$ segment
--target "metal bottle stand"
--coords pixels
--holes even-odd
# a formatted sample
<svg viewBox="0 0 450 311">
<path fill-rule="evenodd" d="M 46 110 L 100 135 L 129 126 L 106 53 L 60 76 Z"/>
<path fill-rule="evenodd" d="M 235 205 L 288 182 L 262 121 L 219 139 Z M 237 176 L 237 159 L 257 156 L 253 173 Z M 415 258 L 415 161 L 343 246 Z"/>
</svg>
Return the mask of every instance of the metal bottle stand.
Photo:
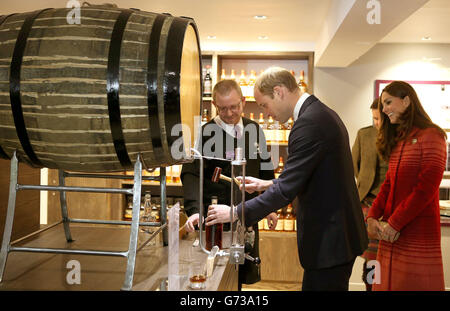
<svg viewBox="0 0 450 311">
<path fill-rule="evenodd" d="M 233 207 L 234 190 L 234 170 L 236 166 L 242 166 L 242 176 L 245 180 L 245 173 L 246 161 L 242 153 L 242 148 L 235 148 L 235 160 L 224 159 L 213 157 L 202 156 L 200 152 L 192 148 L 191 150 L 194 154 L 194 159 L 198 159 L 200 163 L 199 182 L 199 197 L 201 198 L 199 201 L 199 243 L 202 251 L 209 255 L 210 251 L 206 250 L 205 245 L 205 238 L 202 231 L 203 225 L 203 183 L 204 175 L 203 177 L 204 166 L 203 159 L 210 159 L 231 162 L 231 171 L 232 175 L 231 188 L 231 204 Z M 245 206 L 245 182 L 241 190 L 242 194 L 242 214 L 240 219 L 235 226 L 233 222 L 231 224 L 231 244 L 229 251 L 221 250 L 217 252 L 217 256 L 229 256 L 228 264 L 235 264 L 237 269 L 239 264 L 244 264 L 245 258 L 252 261 L 256 261 L 249 254 L 245 254 L 244 240 L 245 230 L 244 210 Z M 233 208 L 230 208 L 230 219 L 233 219 Z M 236 230 L 236 239 L 234 235 Z"/>
<path fill-rule="evenodd" d="M 127 257 L 127 266 L 122 290 L 132 290 L 135 266 L 136 254 L 163 230 L 163 240 L 164 246 L 168 246 L 167 216 L 166 205 L 166 171 L 165 167 L 160 167 L 160 176 L 155 177 L 151 176 L 142 176 L 142 165 L 139 155 L 134 166 L 134 176 L 90 174 L 69 173 L 59 170 L 59 186 L 27 185 L 22 185 L 18 184 L 18 160 L 15 151 L 11 161 L 10 184 L 8 205 L 3 238 L 0 254 L 0 282 L 2 282 L 8 256 L 9 252 L 27 252 L 50 253 L 107 256 Z M 129 245 L 128 250 L 122 251 L 81 250 L 49 248 L 27 247 L 13 246 L 16 244 L 35 235 L 43 232 L 62 223 L 63 225 L 67 242 L 73 242 L 69 224 L 74 223 L 106 224 L 117 225 L 131 225 Z M 11 238 L 15 209 L 17 190 L 36 190 L 59 191 L 60 193 L 62 220 L 12 242 Z M 127 221 L 99 220 L 83 219 L 71 219 L 68 215 L 66 200 L 66 192 L 88 192 L 101 193 L 132 194 L 133 198 L 132 221 Z M 160 182 L 161 194 L 161 222 L 139 222 L 139 213 L 140 209 L 142 180 L 154 180 Z M 134 179 L 134 184 L 132 189 L 111 188 L 69 187 L 65 186 L 65 177 L 105 178 L 118 179 Z M 160 227 L 138 248 L 137 243 L 139 230 L 139 226 L 147 226 Z"/>
</svg>

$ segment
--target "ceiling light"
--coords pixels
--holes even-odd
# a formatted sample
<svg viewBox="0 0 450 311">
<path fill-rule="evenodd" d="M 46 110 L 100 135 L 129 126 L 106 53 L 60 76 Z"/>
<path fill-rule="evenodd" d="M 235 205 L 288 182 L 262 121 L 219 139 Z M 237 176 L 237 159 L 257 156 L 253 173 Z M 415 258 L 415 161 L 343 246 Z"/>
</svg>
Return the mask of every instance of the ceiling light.
<svg viewBox="0 0 450 311">
<path fill-rule="evenodd" d="M 427 36 L 422 37 L 422 40 L 425 41 L 430 41 L 431 39 L 431 37 Z"/>
<path fill-rule="evenodd" d="M 262 20 L 267 19 L 267 16 L 263 15 L 255 15 L 253 18 L 257 20 Z"/>
<path fill-rule="evenodd" d="M 216 39 L 216 36 L 211 36 L 211 35 L 207 37 L 207 39 L 211 39 L 212 40 Z"/>
<path fill-rule="evenodd" d="M 268 36 L 259 36 L 258 39 L 261 40 L 267 40 L 268 38 Z"/>
</svg>

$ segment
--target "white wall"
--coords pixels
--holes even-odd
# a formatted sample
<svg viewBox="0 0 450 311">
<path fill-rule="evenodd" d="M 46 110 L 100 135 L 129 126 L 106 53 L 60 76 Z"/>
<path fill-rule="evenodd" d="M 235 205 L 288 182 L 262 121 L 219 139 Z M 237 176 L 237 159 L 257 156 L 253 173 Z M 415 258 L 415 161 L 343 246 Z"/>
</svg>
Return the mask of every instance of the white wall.
<svg viewBox="0 0 450 311">
<path fill-rule="evenodd" d="M 350 145 L 354 142 L 358 129 L 371 124 L 371 115 L 369 107 L 373 100 L 375 80 L 429 80 L 450 81 L 450 44 L 427 44 L 378 44 L 367 53 L 347 68 L 315 68 L 315 95 L 339 114 L 346 126 L 349 133 Z M 446 290 L 450 290 L 450 227 L 442 227 L 442 249 Z M 350 281 L 350 290 L 366 290 L 361 280 L 363 260 L 359 257 L 355 263 Z"/>
<path fill-rule="evenodd" d="M 375 80 L 445 80 L 450 81 L 450 44 L 378 44 L 367 53 L 347 68 L 315 68 L 314 77 L 315 95 L 338 113 L 343 120 L 349 133 L 351 146 L 353 144 L 358 129 L 371 124 L 371 116 L 369 108 L 374 96 Z M 428 61 L 423 58 L 430 59 L 440 58 L 441 60 Z"/>
</svg>

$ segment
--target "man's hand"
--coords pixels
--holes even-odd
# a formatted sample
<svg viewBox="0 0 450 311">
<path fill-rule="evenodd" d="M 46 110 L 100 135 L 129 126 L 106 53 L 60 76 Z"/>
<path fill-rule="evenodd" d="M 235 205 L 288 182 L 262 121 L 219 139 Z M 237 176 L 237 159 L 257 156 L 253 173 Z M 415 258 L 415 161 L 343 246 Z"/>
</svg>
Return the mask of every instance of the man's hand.
<svg viewBox="0 0 450 311">
<path fill-rule="evenodd" d="M 208 208 L 208 212 L 206 220 L 206 225 L 209 226 L 214 224 L 221 223 L 230 222 L 230 211 L 231 207 L 226 205 L 210 205 Z"/>
<path fill-rule="evenodd" d="M 276 226 L 277 226 L 278 218 L 276 213 L 273 212 L 266 216 L 267 222 L 270 230 L 275 230 Z"/>
<path fill-rule="evenodd" d="M 186 222 L 185 225 L 184 225 L 187 232 L 194 232 L 195 230 L 195 224 L 196 226 L 199 222 L 199 213 L 194 213 L 196 214 L 191 215 Z M 204 219 L 203 220 L 204 222 Z"/>
<path fill-rule="evenodd" d="M 255 192 L 256 191 L 263 191 L 270 187 L 273 183 L 272 180 L 264 180 L 248 176 L 248 178 L 246 175 L 245 180 L 245 188 L 246 192 L 251 193 Z M 241 183 L 240 188 L 241 189 L 242 189 L 244 180 L 242 176 L 239 176 L 235 178 Z"/>
</svg>

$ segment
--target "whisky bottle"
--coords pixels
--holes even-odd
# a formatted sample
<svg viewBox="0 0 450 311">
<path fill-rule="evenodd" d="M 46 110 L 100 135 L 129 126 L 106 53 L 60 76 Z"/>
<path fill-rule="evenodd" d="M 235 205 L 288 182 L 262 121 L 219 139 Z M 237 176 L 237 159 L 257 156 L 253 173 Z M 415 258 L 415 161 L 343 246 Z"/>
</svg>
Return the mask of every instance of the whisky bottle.
<svg viewBox="0 0 450 311">
<path fill-rule="evenodd" d="M 254 99 L 254 88 L 256 81 L 256 74 L 254 70 L 251 70 L 248 86 L 248 96 L 250 99 Z"/>
<path fill-rule="evenodd" d="M 209 122 L 208 110 L 206 109 L 203 110 L 203 111 L 201 123 L 202 126 L 208 122 Z"/>
<path fill-rule="evenodd" d="M 292 213 L 292 204 L 289 204 L 288 206 L 284 220 L 284 230 L 289 232 L 294 231 L 295 226 L 294 225 L 294 216 Z"/>
<path fill-rule="evenodd" d="M 231 71 L 230 79 L 232 80 L 236 80 L 235 70 L 233 68 Z"/>
<path fill-rule="evenodd" d="M 283 157 L 280 157 L 279 160 L 279 164 L 277 168 L 274 172 L 275 178 L 279 178 L 279 177 L 281 174 L 284 168 L 284 164 Z"/>
<path fill-rule="evenodd" d="M 128 201 L 127 206 L 124 212 L 123 218 L 126 220 L 131 220 L 132 218 L 132 213 L 133 205 L 132 198 L 129 198 Z"/>
<path fill-rule="evenodd" d="M 284 216 L 282 212 L 282 209 L 279 209 L 277 212 L 278 221 L 276 226 L 275 231 L 283 231 L 284 229 Z"/>
<path fill-rule="evenodd" d="M 204 96 L 209 97 L 212 95 L 212 80 L 210 72 L 210 67 L 209 65 L 206 67 L 207 69 L 204 81 Z"/>
<path fill-rule="evenodd" d="M 249 118 L 250 120 L 254 121 L 254 114 L 255 113 L 251 112 Z"/>
<path fill-rule="evenodd" d="M 275 142 L 279 143 L 283 143 L 285 138 L 285 129 L 284 125 L 280 123 L 277 121 L 274 126 L 275 126 L 275 133 L 274 138 Z"/>
<path fill-rule="evenodd" d="M 305 83 L 304 70 L 301 70 L 298 85 L 302 93 L 307 92 L 307 84 Z"/>
<path fill-rule="evenodd" d="M 239 83 L 242 93 L 242 94 L 244 97 L 248 97 L 248 86 L 246 76 L 245 74 L 245 70 L 241 70 L 241 74 L 239 79 Z"/>
<path fill-rule="evenodd" d="M 221 80 L 225 80 L 226 78 L 225 69 L 222 69 L 221 74 Z"/>
<path fill-rule="evenodd" d="M 221 250 L 222 248 L 222 241 L 223 225 L 222 223 L 218 223 L 210 226 L 205 226 L 206 236 L 206 244 L 205 248 L 208 250 L 211 250 L 213 246 L 217 245 Z M 211 199 L 211 204 L 214 205 L 218 204 L 218 200 L 217 196 L 212 196 Z"/>
<path fill-rule="evenodd" d="M 182 182 L 180 181 L 181 165 L 174 165 L 170 168 L 172 168 L 172 182 L 177 184 L 178 183 Z"/>
<path fill-rule="evenodd" d="M 285 130 L 284 141 L 287 143 L 289 139 L 290 132 L 293 126 L 294 122 L 292 117 L 288 119 L 287 125 Z"/>
<path fill-rule="evenodd" d="M 273 116 L 269 116 L 267 128 L 267 132 L 266 137 L 267 142 L 272 143 L 274 143 L 275 142 L 276 130 L 273 118 L 271 117 Z"/>
<path fill-rule="evenodd" d="M 172 168 L 173 167 L 169 166 L 167 167 L 166 168 L 166 183 L 171 183 L 172 181 Z"/>
</svg>

